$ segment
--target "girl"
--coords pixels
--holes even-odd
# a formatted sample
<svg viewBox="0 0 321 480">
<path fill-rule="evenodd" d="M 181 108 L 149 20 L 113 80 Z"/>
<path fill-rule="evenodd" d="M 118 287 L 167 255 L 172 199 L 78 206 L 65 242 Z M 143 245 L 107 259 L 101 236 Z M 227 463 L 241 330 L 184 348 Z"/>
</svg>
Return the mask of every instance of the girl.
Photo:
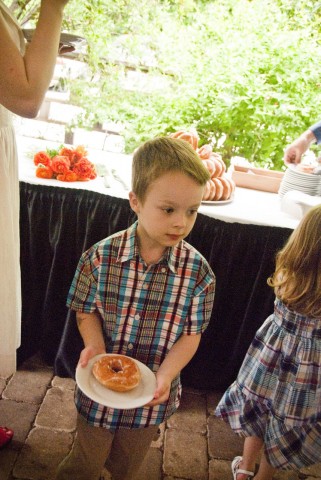
<svg viewBox="0 0 321 480">
<path fill-rule="evenodd" d="M 246 437 L 242 457 L 236 457 L 232 463 L 233 480 L 272 480 L 275 469 L 298 469 L 320 462 L 321 454 L 321 204 L 309 211 L 292 234 L 284 248 L 276 256 L 276 269 L 272 277 L 268 279 L 268 284 L 273 287 L 276 295 L 274 313 L 268 318 L 257 332 L 240 369 L 237 379 L 227 390 L 218 405 L 215 414 L 230 424 L 234 431 Z M 254 473 L 256 459 L 263 446 L 263 451 L 260 461 L 258 472 Z"/>
</svg>

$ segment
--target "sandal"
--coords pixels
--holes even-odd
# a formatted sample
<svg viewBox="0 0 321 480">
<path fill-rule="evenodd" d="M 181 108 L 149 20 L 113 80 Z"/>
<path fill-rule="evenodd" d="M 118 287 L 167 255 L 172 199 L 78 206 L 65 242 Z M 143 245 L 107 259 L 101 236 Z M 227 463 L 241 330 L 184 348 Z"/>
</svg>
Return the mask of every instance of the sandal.
<svg viewBox="0 0 321 480">
<path fill-rule="evenodd" d="M 14 434 L 13 430 L 10 429 L 6 427 L 0 427 L 0 450 L 6 446 L 10 443 L 12 439 Z"/>
<path fill-rule="evenodd" d="M 237 480 L 237 475 L 240 474 L 244 474 L 248 475 L 248 476 L 247 480 L 250 480 L 253 476 L 254 478 L 254 472 L 249 471 L 238 468 L 242 460 L 242 456 L 238 456 L 234 458 L 231 465 L 233 476 L 233 480 Z"/>
</svg>

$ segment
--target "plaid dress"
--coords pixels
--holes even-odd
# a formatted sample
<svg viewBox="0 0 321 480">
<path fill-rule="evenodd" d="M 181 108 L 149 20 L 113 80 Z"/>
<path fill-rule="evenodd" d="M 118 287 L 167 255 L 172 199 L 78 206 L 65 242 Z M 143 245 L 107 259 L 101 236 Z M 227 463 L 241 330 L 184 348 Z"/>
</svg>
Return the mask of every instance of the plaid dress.
<svg viewBox="0 0 321 480">
<path fill-rule="evenodd" d="M 225 420 L 235 432 L 244 436 L 257 436 L 263 439 L 266 457 L 273 467 L 287 469 L 297 469 L 320 462 L 321 458 L 321 318 L 309 318 L 289 310 L 280 300 L 276 299 L 274 313 L 268 318 L 257 332 L 249 348 L 239 372 L 237 379 L 225 392 L 216 409 L 215 414 Z"/>
</svg>

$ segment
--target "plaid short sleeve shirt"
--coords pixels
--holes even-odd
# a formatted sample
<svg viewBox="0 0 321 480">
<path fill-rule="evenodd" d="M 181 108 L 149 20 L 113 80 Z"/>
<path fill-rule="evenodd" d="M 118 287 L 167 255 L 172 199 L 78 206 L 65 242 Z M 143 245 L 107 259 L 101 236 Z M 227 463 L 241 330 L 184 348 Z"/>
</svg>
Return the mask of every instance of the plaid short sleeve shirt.
<svg viewBox="0 0 321 480">
<path fill-rule="evenodd" d="M 147 266 L 140 257 L 136 237 L 137 221 L 129 229 L 119 232 L 96 244 L 84 253 L 80 260 L 68 295 L 67 306 L 73 310 L 86 313 L 98 312 L 101 318 L 107 353 L 115 353 L 130 356 L 144 363 L 155 373 L 173 345 L 183 335 L 191 335 L 203 333 L 209 322 L 213 306 L 215 286 L 215 276 L 207 262 L 196 249 L 184 241 L 169 249 L 161 260 L 156 264 Z M 124 410 L 108 408 L 91 400 L 77 387 L 76 392 L 76 405 L 78 410 L 90 424 L 111 429 L 126 428 L 136 428 L 160 424 L 176 410 L 179 404 L 181 392 L 180 376 L 172 381 L 170 396 L 167 402 L 158 406 Z"/>
</svg>

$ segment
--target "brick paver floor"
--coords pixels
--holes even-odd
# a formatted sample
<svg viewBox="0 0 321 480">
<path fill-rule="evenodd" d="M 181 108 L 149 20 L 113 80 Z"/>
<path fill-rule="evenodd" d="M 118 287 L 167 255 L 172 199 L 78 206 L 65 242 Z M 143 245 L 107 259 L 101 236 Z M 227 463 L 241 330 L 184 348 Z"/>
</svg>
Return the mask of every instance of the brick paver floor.
<svg viewBox="0 0 321 480">
<path fill-rule="evenodd" d="M 74 438 L 76 413 L 73 401 L 74 381 L 70 379 L 63 379 L 53 375 L 53 370 L 36 357 L 29 360 L 9 379 L 0 379 L 0 424 L 10 426 L 15 432 L 14 440 L 8 447 L 0 451 L 0 480 L 52 480 L 57 466 L 70 450 Z M 230 465 L 232 459 L 242 451 L 242 440 L 231 431 L 229 427 L 213 415 L 214 409 L 221 395 L 221 392 L 207 392 L 184 388 L 180 409 L 162 426 L 160 438 L 153 443 L 138 477 L 143 480 L 232 480 Z M 275 480 L 321 480 L 321 463 L 299 473 L 289 472 L 282 472 L 275 475 Z M 107 471 L 104 472 L 105 480 L 112 480 Z"/>
</svg>

